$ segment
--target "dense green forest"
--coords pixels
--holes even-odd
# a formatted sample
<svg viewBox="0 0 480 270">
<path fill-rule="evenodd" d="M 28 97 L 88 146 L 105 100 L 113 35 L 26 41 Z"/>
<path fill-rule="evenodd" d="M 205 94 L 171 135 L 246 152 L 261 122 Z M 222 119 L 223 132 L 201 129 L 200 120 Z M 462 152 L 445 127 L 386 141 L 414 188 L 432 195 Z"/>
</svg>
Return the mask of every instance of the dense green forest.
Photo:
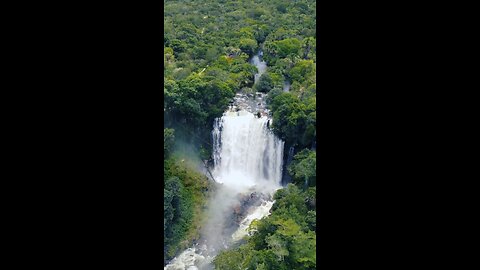
<svg viewBox="0 0 480 270">
<path fill-rule="evenodd" d="M 312 0 L 267 0 L 243 1 L 221 0 L 164 0 L 164 118 L 165 182 L 164 191 L 165 259 L 170 259 L 181 249 L 187 247 L 195 237 L 201 222 L 201 213 L 208 196 L 208 190 L 212 188 L 207 179 L 198 172 L 179 154 L 178 141 L 190 144 L 201 159 L 206 160 L 211 158 L 211 132 L 214 119 L 221 116 L 237 92 L 252 93 L 257 91 L 267 93 L 267 103 L 273 119 L 271 128 L 277 136 L 285 141 L 285 148 L 295 147 L 295 154 L 287 170 L 293 181 L 286 188 L 278 190 L 274 196 L 275 202 L 268 217 L 251 224 L 252 236 L 246 238 L 243 244 L 233 249 L 222 252 L 215 260 L 215 269 L 314 269 L 316 265 L 315 203 L 316 181 L 316 152 L 314 145 L 317 136 L 316 129 L 316 2 Z M 267 63 L 268 69 L 254 86 L 254 75 L 258 70 L 248 62 L 260 48 L 263 52 L 263 58 Z M 286 81 L 290 86 L 288 93 L 282 89 Z"/>
</svg>

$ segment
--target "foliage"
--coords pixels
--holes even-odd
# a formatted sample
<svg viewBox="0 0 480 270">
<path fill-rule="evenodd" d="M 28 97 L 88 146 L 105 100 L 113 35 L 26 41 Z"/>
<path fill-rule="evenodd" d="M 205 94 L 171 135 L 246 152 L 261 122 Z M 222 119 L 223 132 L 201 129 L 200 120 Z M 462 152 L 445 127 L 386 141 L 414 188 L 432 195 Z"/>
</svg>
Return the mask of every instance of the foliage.
<svg viewBox="0 0 480 270">
<path fill-rule="evenodd" d="M 316 261 L 315 206 L 311 202 L 315 195 L 315 186 L 303 191 L 293 184 L 289 184 L 286 188 L 278 190 L 274 196 L 275 202 L 271 211 L 271 215 L 258 221 L 252 222 L 251 227 L 256 232 L 248 239 L 246 243 L 235 249 L 223 251 L 214 259 L 215 269 L 315 269 L 316 265 Z"/>
<path fill-rule="evenodd" d="M 311 145 L 315 139 L 316 133 L 315 129 L 316 123 L 316 117 L 315 108 L 316 102 L 315 98 L 307 100 L 302 100 L 293 93 L 282 93 L 273 98 L 271 105 L 271 108 L 273 112 L 273 128 L 277 135 L 278 135 L 289 144 L 298 145 L 302 147 L 307 147 Z"/>
<path fill-rule="evenodd" d="M 296 63 L 294 67 L 290 70 L 289 75 L 292 80 L 295 81 L 301 82 L 302 80 L 303 79 L 311 74 L 315 71 L 314 63 L 313 60 L 300 60 L 300 61 Z"/>
<path fill-rule="evenodd" d="M 207 159 L 211 154 L 211 146 L 204 143 L 210 141 L 213 119 L 221 116 L 238 90 L 252 93 L 256 91 L 267 93 L 267 103 L 273 117 L 272 128 L 274 133 L 298 151 L 288 169 L 295 184 L 279 190 L 276 194 L 271 216 L 251 225 L 257 231 L 239 248 L 221 253 L 215 260 L 217 269 L 314 269 L 316 264 L 314 231 L 316 227 L 315 196 L 316 175 L 315 170 L 316 151 L 301 150 L 311 148 L 316 136 L 316 2 L 312 0 L 265 0 L 251 1 L 229 0 L 164 0 L 164 147 L 165 159 L 164 214 L 165 258 L 169 258 L 195 238 L 198 231 L 200 212 L 205 200 L 208 181 L 174 154 L 174 141 L 187 141 L 195 145 L 202 159 Z M 254 86 L 254 79 L 257 69 L 247 61 L 260 49 L 264 52 L 263 58 L 268 64 L 267 70 Z M 283 92 L 282 86 L 286 79 L 291 83 L 290 92 Z"/>
<path fill-rule="evenodd" d="M 304 187 L 312 186 L 316 185 L 316 152 L 308 150 L 309 149 L 305 149 L 295 155 L 293 160 L 288 169 L 289 174 L 292 176 L 294 182 L 300 186 L 306 186 Z"/>
<path fill-rule="evenodd" d="M 164 128 L 164 158 L 168 158 L 173 148 L 175 138 L 174 133 L 174 129 L 166 128 Z"/>
<path fill-rule="evenodd" d="M 263 74 L 262 75 L 255 86 L 255 90 L 258 92 L 262 92 L 266 93 L 270 91 L 273 87 L 273 81 L 269 73 L 268 72 Z"/>
<path fill-rule="evenodd" d="M 164 77 L 165 111 L 167 122 L 174 122 L 191 127 L 193 133 L 206 126 L 212 126 L 214 118 L 221 115 L 236 92 L 246 87 L 262 92 L 268 93 L 275 88 L 281 88 L 284 80 L 292 81 L 291 92 L 303 103 L 313 103 L 308 99 L 315 96 L 316 34 L 316 2 L 311 0 L 288 1 L 282 0 L 239 1 L 203 0 L 193 1 L 181 0 L 164 1 Z M 288 142 L 306 147 L 312 143 L 315 137 L 314 131 L 315 119 L 311 113 L 315 114 L 315 108 L 307 106 L 293 106 L 286 104 L 274 119 L 277 124 L 273 131 Z M 254 75 L 257 69 L 247 62 L 259 47 L 263 47 L 264 59 L 268 65 L 268 70 L 253 88 Z M 280 106 L 271 109 L 274 114 Z"/>
<path fill-rule="evenodd" d="M 244 39 L 240 39 L 239 48 L 244 52 L 250 55 L 253 55 L 257 47 L 257 43 L 256 40 L 247 38 L 242 38 Z"/>
<path fill-rule="evenodd" d="M 188 164 L 174 156 L 172 156 L 164 162 L 164 225 L 164 252 L 166 260 L 170 259 L 180 250 L 186 248 L 191 241 L 198 237 L 198 229 L 200 225 L 202 209 L 206 202 L 206 191 L 209 189 L 210 185 L 207 179 Z"/>
</svg>

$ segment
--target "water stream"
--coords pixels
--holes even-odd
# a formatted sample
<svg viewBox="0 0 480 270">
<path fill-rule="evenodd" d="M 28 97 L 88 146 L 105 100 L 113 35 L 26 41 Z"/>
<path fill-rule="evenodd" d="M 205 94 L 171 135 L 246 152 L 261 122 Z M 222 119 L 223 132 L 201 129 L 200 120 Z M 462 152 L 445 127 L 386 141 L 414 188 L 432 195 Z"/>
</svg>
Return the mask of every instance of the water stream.
<svg viewBox="0 0 480 270">
<path fill-rule="evenodd" d="M 289 84 L 291 83 L 287 80 L 284 81 L 283 90 L 285 92 L 289 92 L 291 84 Z"/>
<path fill-rule="evenodd" d="M 263 61 L 261 57 L 262 57 L 263 53 L 262 50 L 258 50 L 260 51 L 254 56 L 252 58 L 250 62 L 253 65 L 257 67 L 258 72 L 259 73 L 255 74 L 254 81 L 254 83 L 257 83 L 259 79 L 265 72 L 267 68 L 267 63 Z"/>
<path fill-rule="evenodd" d="M 269 128 L 271 121 L 268 111 L 265 109 L 264 94 L 257 93 L 253 96 L 238 94 L 229 108 L 222 117 L 215 120 L 212 133 L 214 167 L 212 173 L 218 186 L 208 204 L 207 219 L 200 232 L 200 239 L 191 247 L 181 253 L 165 266 L 163 270 L 176 270 L 213 269 L 212 261 L 219 251 L 230 247 L 248 234 L 248 228 L 252 221 L 267 216 L 273 204 L 272 197 L 275 191 L 281 187 L 284 142 L 276 137 Z M 259 73 L 255 77 L 256 81 L 266 69 L 266 63 L 260 60 L 261 52 L 251 60 L 258 67 Z M 244 215 L 236 215 L 240 211 Z M 234 220 L 240 216 L 241 220 Z"/>
</svg>

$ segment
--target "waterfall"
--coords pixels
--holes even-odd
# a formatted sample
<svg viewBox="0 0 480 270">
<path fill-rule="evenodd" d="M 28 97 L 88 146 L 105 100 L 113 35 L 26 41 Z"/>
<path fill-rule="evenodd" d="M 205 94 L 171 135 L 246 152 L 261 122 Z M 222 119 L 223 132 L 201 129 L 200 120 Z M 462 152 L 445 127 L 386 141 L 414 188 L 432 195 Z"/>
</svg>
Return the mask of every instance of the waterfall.
<svg viewBox="0 0 480 270">
<path fill-rule="evenodd" d="M 213 133 L 214 149 L 214 163 L 215 165 L 214 174 L 217 181 L 230 186 L 241 187 L 252 187 L 254 186 L 274 189 L 279 187 L 281 183 L 283 147 L 284 142 L 279 139 L 267 128 L 268 118 L 266 117 L 257 118 L 251 113 L 244 111 L 237 112 L 227 112 L 219 121 L 215 121 Z M 269 191 L 263 189 L 260 191 Z"/>
<path fill-rule="evenodd" d="M 230 109 L 220 118 L 215 120 L 212 133 L 214 166 L 213 173 L 215 179 L 219 184 L 209 203 L 206 222 L 203 226 L 200 239 L 195 246 L 184 251 L 167 265 L 163 270 L 170 270 L 213 269 L 212 262 L 218 252 L 229 247 L 249 233 L 247 230 L 251 222 L 256 219 L 260 219 L 268 215 L 273 203 L 271 198 L 276 189 L 281 187 L 284 142 L 276 137 L 267 126 L 269 118 L 267 116 L 259 117 L 245 110 L 235 111 Z M 242 198 L 251 194 L 262 194 L 259 204 L 249 208 L 246 215 L 239 224 L 232 225 L 231 217 L 235 206 L 240 204 Z"/>
<path fill-rule="evenodd" d="M 212 132 L 214 168 L 213 173 L 214 180 L 219 184 L 209 202 L 206 221 L 201 230 L 200 240 L 192 247 L 185 250 L 166 265 L 163 270 L 208 270 L 213 269 L 212 261 L 220 250 L 227 248 L 248 234 L 248 228 L 252 221 L 269 215 L 274 202 L 271 198 L 275 191 L 281 187 L 284 149 L 284 142 L 275 136 L 269 129 L 270 119 L 264 103 L 264 95 L 256 92 L 256 98 L 252 101 L 245 95 L 237 94 L 234 100 L 234 105 L 229 108 L 221 118 L 215 119 Z M 258 194 L 259 204 L 248 207 L 246 215 L 237 225 L 231 218 L 235 208 L 242 203 L 245 197 L 250 197 L 254 194 Z M 260 49 L 250 62 L 257 67 L 258 72 L 255 76 L 255 84 L 267 68 L 267 64 L 261 58 L 264 53 Z"/>
</svg>

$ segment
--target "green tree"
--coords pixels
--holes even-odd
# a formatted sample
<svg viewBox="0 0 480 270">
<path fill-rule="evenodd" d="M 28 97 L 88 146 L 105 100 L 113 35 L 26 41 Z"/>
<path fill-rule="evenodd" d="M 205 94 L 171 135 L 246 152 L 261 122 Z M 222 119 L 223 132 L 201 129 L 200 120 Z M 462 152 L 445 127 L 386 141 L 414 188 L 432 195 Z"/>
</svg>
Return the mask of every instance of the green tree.
<svg viewBox="0 0 480 270">
<path fill-rule="evenodd" d="M 174 145 L 175 139 L 174 133 L 174 129 L 166 128 L 164 128 L 164 158 L 168 158 L 169 154 L 170 155 Z"/>
<path fill-rule="evenodd" d="M 276 45 L 277 52 L 277 56 L 280 58 L 284 58 L 290 55 L 290 54 L 294 54 L 298 55 L 299 51 L 301 47 L 301 41 L 295 38 L 289 38 L 287 39 L 281 40 L 274 42 L 275 47 Z"/>
<path fill-rule="evenodd" d="M 282 93 L 274 98 L 271 106 L 273 113 L 273 128 L 277 135 L 279 136 L 289 144 L 295 144 L 299 143 L 300 137 L 299 135 L 303 134 L 305 130 L 305 123 L 307 118 L 306 113 L 306 106 L 292 93 Z"/>
<path fill-rule="evenodd" d="M 241 38 L 240 41 L 239 46 L 241 50 L 249 55 L 253 55 L 257 48 L 257 43 L 254 39 L 246 38 Z"/>
<path fill-rule="evenodd" d="M 262 75 L 255 86 L 255 90 L 259 92 L 262 92 L 267 93 L 274 87 L 274 83 L 270 74 L 268 72 L 263 74 Z"/>
<path fill-rule="evenodd" d="M 308 187 L 309 186 L 316 185 L 316 152 L 308 150 L 309 149 L 305 149 L 295 155 L 293 160 L 288 169 L 289 174 L 293 177 L 294 182 L 302 186 Z"/>
<path fill-rule="evenodd" d="M 302 60 L 298 62 L 297 62 L 294 67 L 290 70 L 289 75 L 292 80 L 300 82 L 306 77 L 311 74 L 315 71 L 315 66 L 313 60 Z"/>
<path fill-rule="evenodd" d="M 307 233 L 299 232 L 293 239 L 291 247 L 292 253 L 292 260 L 294 261 L 295 269 L 307 270 L 308 269 L 315 269 L 316 265 L 316 235 L 314 231 L 308 231 Z"/>
<path fill-rule="evenodd" d="M 244 260 L 244 254 L 242 254 L 242 250 L 240 249 L 236 249 L 238 250 L 229 250 L 222 252 L 217 256 L 216 256 L 214 260 L 215 266 L 216 269 L 221 270 L 243 270 L 242 264 Z"/>
<path fill-rule="evenodd" d="M 316 49 L 316 39 L 313 37 L 308 37 L 304 39 L 302 43 L 303 55 L 303 59 L 308 59 L 311 51 Z"/>
<path fill-rule="evenodd" d="M 282 238 L 279 234 L 274 234 L 270 236 L 269 235 L 266 239 L 266 243 L 267 242 L 269 247 L 278 258 L 279 261 L 283 261 L 285 256 L 289 256 L 289 252 L 287 248 L 287 243 Z"/>
</svg>

